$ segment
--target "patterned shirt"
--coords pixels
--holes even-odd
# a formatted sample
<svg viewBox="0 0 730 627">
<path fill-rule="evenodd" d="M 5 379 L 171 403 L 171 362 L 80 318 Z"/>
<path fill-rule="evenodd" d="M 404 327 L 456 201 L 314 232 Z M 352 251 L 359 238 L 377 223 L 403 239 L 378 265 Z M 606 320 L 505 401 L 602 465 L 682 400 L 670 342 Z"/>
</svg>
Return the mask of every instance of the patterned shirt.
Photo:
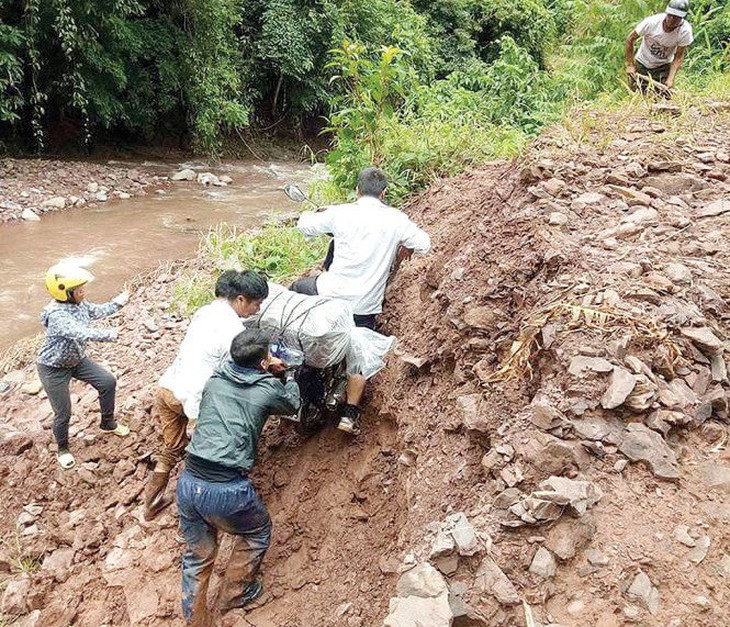
<svg viewBox="0 0 730 627">
<path fill-rule="evenodd" d="M 37 362 L 47 366 L 63 368 L 72 368 L 78 365 L 85 355 L 85 346 L 87 341 L 113 341 L 116 333 L 110 329 L 95 329 L 91 324 L 92 320 L 107 317 L 117 312 L 122 307 L 114 302 L 95 304 L 84 301 L 78 304 L 53 301 L 45 307 L 40 316 L 41 322 L 46 328 L 46 335 L 38 355 Z"/>
</svg>

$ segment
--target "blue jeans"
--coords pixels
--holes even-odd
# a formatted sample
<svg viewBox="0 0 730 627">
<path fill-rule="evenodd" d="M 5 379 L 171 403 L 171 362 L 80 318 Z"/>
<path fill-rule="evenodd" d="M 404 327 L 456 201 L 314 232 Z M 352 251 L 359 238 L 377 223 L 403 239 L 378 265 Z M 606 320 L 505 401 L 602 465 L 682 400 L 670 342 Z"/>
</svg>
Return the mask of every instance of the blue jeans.
<svg viewBox="0 0 730 627">
<path fill-rule="evenodd" d="M 220 603 L 223 608 L 239 607 L 242 603 L 249 584 L 254 583 L 262 560 L 271 540 L 271 522 L 267 511 L 249 479 L 243 477 L 227 482 L 210 482 L 195 477 L 186 470 L 180 476 L 177 486 L 177 499 L 181 531 L 187 543 L 182 562 L 182 608 L 185 621 L 204 625 L 207 616 L 206 597 L 218 546 L 218 532 L 223 531 L 237 536 L 221 589 Z"/>
</svg>

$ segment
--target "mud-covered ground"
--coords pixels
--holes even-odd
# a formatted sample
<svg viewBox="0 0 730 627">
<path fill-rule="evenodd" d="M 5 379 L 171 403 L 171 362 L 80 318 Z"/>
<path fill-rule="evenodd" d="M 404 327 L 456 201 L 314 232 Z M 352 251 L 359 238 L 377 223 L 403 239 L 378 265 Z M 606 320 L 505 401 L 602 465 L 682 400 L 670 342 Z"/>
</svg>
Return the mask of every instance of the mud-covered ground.
<svg viewBox="0 0 730 627">
<path fill-rule="evenodd" d="M 525 625 L 527 610 L 539 625 L 724 625 L 730 600 L 730 462 L 728 454 L 727 310 L 730 213 L 730 117 L 693 107 L 677 118 L 637 111 L 620 115 L 586 114 L 579 124 L 553 129 L 541 137 L 523 162 L 492 164 L 437 184 L 406 209 L 432 235 L 434 251 L 404 266 L 390 287 L 381 327 L 401 340 L 398 352 L 371 386 L 362 436 L 353 441 L 331 429 L 303 441 L 284 425 L 267 425 L 254 478 L 275 521 L 273 545 L 263 564 L 268 603 L 250 612 L 232 611 L 215 621 L 227 626 L 399 625 Z M 4 506 L 0 511 L 3 618 L 27 625 L 179 625 L 179 556 L 174 508 L 152 524 L 142 521 L 140 497 L 157 438 L 149 413 L 156 379 L 172 359 L 187 322 L 168 310 L 180 265 L 146 280 L 113 324 L 122 326 L 118 345 L 96 345 L 91 353 L 117 373 L 120 416 L 135 429 L 129 440 L 106 440 L 98 432 L 95 394 L 81 385 L 74 387 L 73 447 L 82 463 L 69 473 L 57 469 L 50 430 L 51 414 L 30 366 L 6 375 L 0 421 L 0 468 Z"/>
</svg>

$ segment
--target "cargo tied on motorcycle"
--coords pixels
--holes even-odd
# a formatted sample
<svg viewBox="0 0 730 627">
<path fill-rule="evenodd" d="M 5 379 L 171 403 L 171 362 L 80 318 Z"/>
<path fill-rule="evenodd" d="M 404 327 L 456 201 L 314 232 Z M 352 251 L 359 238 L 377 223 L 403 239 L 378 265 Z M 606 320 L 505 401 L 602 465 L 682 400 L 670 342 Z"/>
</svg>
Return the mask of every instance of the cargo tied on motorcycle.
<svg viewBox="0 0 730 627">
<path fill-rule="evenodd" d="M 310 434 L 330 419 L 336 417 L 338 408 L 344 401 L 348 375 L 360 374 L 369 379 L 385 366 L 384 358 L 397 344 L 396 337 L 383 335 L 369 329 L 355 326 L 351 308 L 346 302 L 319 296 L 309 296 L 293 292 L 275 283 L 269 282 L 269 295 L 263 302 L 258 314 L 245 322 L 247 326 L 258 326 L 272 335 L 272 354 L 295 368 L 295 379 L 299 385 L 302 398 L 302 405 L 297 415 L 298 429 L 303 434 Z"/>
</svg>

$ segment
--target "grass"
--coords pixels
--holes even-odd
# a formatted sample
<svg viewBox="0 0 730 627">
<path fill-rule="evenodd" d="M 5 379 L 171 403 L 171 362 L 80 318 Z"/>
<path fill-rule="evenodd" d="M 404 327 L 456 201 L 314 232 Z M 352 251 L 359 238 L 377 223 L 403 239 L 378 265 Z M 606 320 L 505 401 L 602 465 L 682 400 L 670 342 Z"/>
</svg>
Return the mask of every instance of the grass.
<svg viewBox="0 0 730 627">
<path fill-rule="evenodd" d="M 188 315 L 214 298 L 215 277 L 222 271 L 229 269 L 252 269 L 261 273 L 273 282 L 287 284 L 323 259 L 328 245 L 328 237 L 307 238 L 294 227 L 278 222 L 272 222 L 254 231 L 240 232 L 234 227 L 221 223 L 209 232 L 201 242 L 201 254 L 210 270 L 184 273 L 175 284 L 173 301 L 171 307 Z"/>
<path fill-rule="evenodd" d="M 34 573 L 40 569 L 40 562 L 36 559 L 26 554 L 25 555 L 18 529 L 10 540 L 4 539 L 0 543 L 6 550 L 11 569 L 11 573 L 15 574 L 26 573 Z"/>
</svg>

